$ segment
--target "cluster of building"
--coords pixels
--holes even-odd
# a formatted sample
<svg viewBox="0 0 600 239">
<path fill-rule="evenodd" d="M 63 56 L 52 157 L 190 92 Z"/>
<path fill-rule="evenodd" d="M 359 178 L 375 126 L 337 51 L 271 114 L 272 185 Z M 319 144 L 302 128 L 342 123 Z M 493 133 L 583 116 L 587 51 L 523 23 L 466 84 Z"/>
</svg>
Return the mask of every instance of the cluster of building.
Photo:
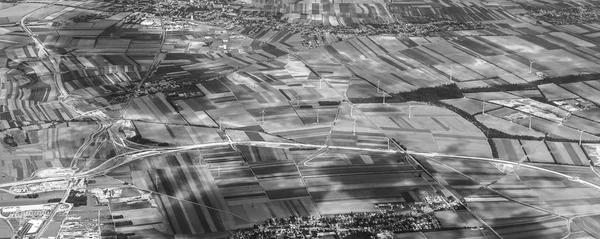
<svg viewBox="0 0 600 239">
<path fill-rule="evenodd" d="M 3 217 L 10 218 L 33 219 L 37 219 L 42 218 L 48 215 L 54 207 L 54 204 L 43 204 L 41 205 L 35 205 L 17 206 L 1 207 L 0 211 Z"/>
<path fill-rule="evenodd" d="M 60 181 L 55 181 L 36 183 L 20 185 L 17 185 L 10 188 L 10 191 L 17 194 L 24 194 L 37 193 L 53 191 L 65 190 L 68 188 L 70 181 L 68 180 L 58 180 Z"/>
<path fill-rule="evenodd" d="M 552 102 L 552 103 L 565 110 L 572 112 L 586 110 L 598 107 L 593 103 L 584 99 L 578 98 L 576 99 L 572 99 L 557 101 Z"/>
<path fill-rule="evenodd" d="M 450 20 L 438 21 L 414 24 L 397 21 L 392 21 L 377 23 L 368 23 L 348 26 L 338 25 L 309 24 L 303 20 L 297 19 L 289 21 L 283 18 L 281 14 L 249 11 L 226 12 L 213 10 L 211 11 L 202 13 L 203 21 L 207 21 L 215 25 L 232 25 L 252 28 L 249 34 L 262 30 L 287 31 L 295 33 L 300 33 L 308 39 L 321 39 L 324 35 L 329 34 L 342 38 L 359 35 L 393 34 L 420 35 L 429 35 L 434 32 L 483 29 L 488 26 L 478 22 L 461 22 Z"/>
<path fill-rule="evenodd" d="M 585 7 L 569 7 L 557 9 L 552 8 L 532 7 L 526 7 L 528 14 L 537 19 L 546 22 L 557 25 L 579 24 L 586 23 L 594 23 L 600 21 L 600 6 L 587 6 Z"/>
<path fill-rule="evenodd" d="M 412 213 L 422 214 L 437 211 L 449 210 L 454 209 L 458 209 L 462 207 L 459 200 L 455 198 L 450 196 L 447 199 L 443 196 L 436 194 L 425 194 L 417 197 L 415 194 L 415 201 L 411 202 L 382 203 L 378 203 L 374 206 L 382 211 L 397 211 L 409 214 Z"/>
<path fill-rule="evenodd" d="M 161 14 L 166 16 L 175 17 L 185 17 L 188 13 L 209 7 L 223 4 L 213 1 L 205 1 L 201 2 L 192 0 L 192 1 L 169 0 L 165 1 L 145 0 L 113 0 L 117 3 L 121 3 L 123 10 L 121 11 L 136 12 L 142 12 L 153 13 L 158 15 Z"/>
<path fill-rule="evenodd" d="M 140 193 L 140 195 L 131 196 L 123 197 L 122 192 L 123 194 L 123 188 L 105 188 L 103 189 L 99 188 L 95 188 L 87 191 L 92 194 L 99 204 L 105 205 L 112 202 L 113 203 L 127 202 L 128 203 L 144 201 L 148 201 L 151 205 L 156 206 L 151 194 L 149 193 Z"/>
<path fill-rule="evenodd" d="M 3 217 L 10 218 L 16 218 L 23 222 L 17 229 L 16 232 L 15 238 L 25 238 L 38 232 L 40 228 L 43 224 L 45 220 L 48 220 L 50 216 L 56 205 L 50 204 L 43 204 L 41 205 L 13 206 L 7 207 L 2 207 L 0 211 Z"/>
<path fill-rule="evenodd" d="M 335 215 L 330 217 L 299 217 L 293 216 L 286 218 L 270 219 L 261 225 L 256 226 L 252 229 L 240 230 L 234 231 L 229 238 L 265 238 L 276 237 L 299 238 L 315 238 L 327 236 L 332 236 L 336 238 L 342 238 L 354 234 L 360 234 L 369 237 L 374 237 L 379 234 L 386 234 L 437 229 L 441 228 L 441 224 L 434 216 L 427 214 L 407 214 L 390 210 L 378 213 L 355 213 L 339 215 Z"/>
<path fill-rule="evenodd" d="M 412 202 L 384 203 L 376 204 L 375 207 L 381 210 L 379 213 L 356 213 L 336 215 L 325 217 L 293 217 L 274 219 L 270 219 L 260 225 L 255 226 L 253 229 L 239 230 L 231 234 L 230 238 L 264 238 L 277 237 L 300 238 L 314 238 L 328 236 L 340 238 L 353 234 L 357 234 L 369 237 L 375 237 L 382 234 L 387 235 L 395 233 L 428 230 L 435 230 L 441 228 L 441 223 L 429 212 L 453 209 L 458 209 L 460 207 L 460 201 L 452 197 L 446 198 L 437 194 L 425 194 L 418 197 L 418 201 Z"/>
<path fill-rule="evenodd" d="M 64 239 L 81 239 L 79 238 L 92 239 L 101 238 L 99 214 L 98 213 L 98 217 L 84 217 L 77 215 L 71 216 L 67 216 L 63 222 L 60 227 L 59 238 Z"/>
</svg>

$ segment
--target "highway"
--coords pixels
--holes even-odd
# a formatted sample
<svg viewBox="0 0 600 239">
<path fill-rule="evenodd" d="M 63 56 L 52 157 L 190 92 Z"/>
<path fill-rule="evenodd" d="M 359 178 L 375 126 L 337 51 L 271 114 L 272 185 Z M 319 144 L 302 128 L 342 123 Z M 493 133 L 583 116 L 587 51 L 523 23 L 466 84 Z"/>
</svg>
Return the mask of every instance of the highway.
<svg viewBox="0 0 600 239">
<path fill-rule="evenodd" d="M 109 139 L 113 144 L 128 150 L 105 161 L 96 167 L 88 169 L 82 169 L 72 176 L 25 180 L 0 184 L 0 188 L 6 188 L 21 185 L 52 181 L 69 180 L 69 186 L 56 208 L 52 212 L 49 218 L 53 218 L 56 214 L 58 207 L 66 201 L 72 186 L 76 180 L 105 174 L 120 166 L 148 157 L 190 150 L 228 146 L 235 149 L 239 146 L 248 146 L 272 148 L 291 148 L 316 149 L 317 151 L 295 166 L 304 166 L 317 156 L 329 150 L 352 151 L 358 151 L 366 153 L 381 153 L 390 154 L 394 153 L 408 155 L 413 167 L 419 166 L 424 170 L 413 156 L 420 156 L 432 158 L 441 158 L 440 161 L 449 160 L 472 160 L 484 162 L 506 164 L 538 171 L 570 180 L 600 191 L 600 186 L 576 177 L 566 174 L 526 163 L 514 162 L 492 158 L 420 152 L 410 150 L 404 151 L 385 131 L 378 127 L 379 131 L 389 139 L 394 146 L 390 149 L 367 148 L 329 145 L 330 140 L 325 144 L 314 144 L 256 141 L 233 141 L 224 129 L 227 141 L 181 146 L 156 147 L 137 144 L 126 139 L 116 130 L 115 122 L 123 117 L 126 110 L 133 102 L 133 96 L 127 103 L 118 119 L 112 119 L 105 116 L 93 114 L 88 116 L 95 119 L 98 124 L 98 128 L 86 138 L 75 154 L 71 163 L 71 167 L 77 166 L 78 160 L 88 147 L 106 132 Z M 61 77 L 59 56 L 54 56 L 46 49 L 44 44 L 26 25 L 26 18 L 34 12 L 24 16 L 19 23 L 20 28 L 29 35 L 39 51 L 39 59 L 49 68 L 52 73 L 56 88 L 60 94 L 59 100 L 67 107 L 81 115 L 86 115 L 91 112 L 81 112 L 69 104 L 69 95 L 62 83 Z M 148 79 L 154 74 L 161 63 L 163 54 L 159 51 L 155 55 L 154 60 L 136 87 L 138 91 Z M 295 53 L 289 53 L 304 63 L 308 69 L 322 79 L 320 73 L 315 70 L 303 59 Z M 167 35 L 161 15 L 162 39 L 159 50 L 163 47 Z M 50 220 L 45 220 L 35 238 L 38 238 L 47 227 Z M 491 229 L 484 221 L 474 215 L 485 225 Z M 337 121 L 337 114 L 333 124 Z M 329 85 L 332 89 L 336 90 L 333 86 Z M 372 125 L 378 126 L 373 121 Z M 344 94 L 338 93 L 344 98 Z M 325 84 L 329 84 L 325 79 Z M 371 119 L 363 115 L 367 119 Z"/>
<path fill-rule="evenodd" d="M 515 162 L 492 158 L 465 156 L 453 155 L 434 153 L 426 153 L 410 151 L 406 152 L 413 155 L 418 155 L 428 157 L 441 157 L 446 159 L 444 160 L 454 159 L 475 160 L 513 165 L 518 167 L 522 167 L 535 170 L 540 171 L 573 181 L 595 189 L 600 191 L 600 186 L 586 181 L 576 177 L 544 168 L 535 166 L 530 164 L 524 163 Z"/>
<path fill-rule="evenodd" d="M 436 153 L 428 153 L 412 151 L 411 150 L 403 151 L 399 149 L 387 149 L 367 148 L 343 146 L 308 144 L 300 143 L 275 142 L 257 141 L 223 141 L 219 142 L 183 146 L 161 147 L 155 147 L 151 149 L 139 149 L 115 156 L 94 168 L 85 171 L 77 172 L 74 176 L 68 177 L 48 178 L 14 182 L 0 184 L 0 187 L 5 187 L 47 181 L 63 180 L 66 178 L 78 178 L 87 177 L 104 174 L 115 168 L 142 158 L 164 154 L 203 148 L 210 148 L 226 146 L 250 146 L 272 148 L 293 148 L 316 149 L 322 149 L 326 148 L 332 150 L 357 151 L 375 153 L 398 153 L 435 158 L 444 158 L 444 160 L 474 160 L 495 163 L 507 164 L 539 171 L 570 180 L 600 191 L 600 186 L 586 181 L 582 179 L 548 169 L 525 163 L 521 163 L 492 158 L 444 154 Z"/>
<path fill-rule="evenodd" d="M 65 106 L 70 108 L 76 112 L 81 114 L 81 112 L 71 107 L 68 102 L 69 94 L 62 83 L 60 68 L 60 63 L 55 58 L 61 59 L 61 56 L 53 56 L 46 48 L 43 42 L 40 41 L 36 34 L 35 34 L 26 26 L 26 19 L 36 11 L 32 11 L 21 18 L 19 25 L 22 30 L 27 33 L 39 50 L 38 53 L 38 59 L 51 71 L 56 88 L 60 95 L 58 98 Z M 36 239 L 40 237 L 46 229 L 52 219 L 56 214 L 60 205 L 65 204 L 71 190 L 73 183 L 77 178 L 75 177 L 68 177 L 67 180 L 70 180 L 69 185 L 60 201 L 50 214 L 47 220 L 43 222 L 35 236 Z M 81 147 L 79 148 L 72 161 L 72 166 L 75 166 L 79 157 L 95 139 L 106 128 L 105 121 L 96 121 L 100 126 L 98 130 L 88 137 Z M 61 180 L 58 178 L 45 178 L 43 179 L 20 181 L 26 184 L 31 183 Z M 52 6 L 55 3 L 50 3 L 44 7 Z M 15 184 L 11 186 L 22 185 L 23 184 Z M 44 62 L 44 60 L 50 62 L 50 64 Z M 3 187 L 9 185 L 3 183 Z"/>
</svg>

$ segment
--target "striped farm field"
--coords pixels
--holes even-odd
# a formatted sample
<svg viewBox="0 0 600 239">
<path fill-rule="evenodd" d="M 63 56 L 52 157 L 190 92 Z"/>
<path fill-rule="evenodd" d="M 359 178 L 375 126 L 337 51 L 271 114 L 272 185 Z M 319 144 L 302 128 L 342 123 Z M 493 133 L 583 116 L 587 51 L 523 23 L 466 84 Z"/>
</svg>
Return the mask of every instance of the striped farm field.
<svg viewBox="0 0 600 239">
<path fill-rule="evenodd" d="M 522 182 L 531 187 L 541 200 L 545 202 L 552 207 L 554 212 L 564 215 L 575 215 L 588 212 L 593 210 L 597 210 L 600 206 L 600 202 L 597 200 L 599 193 L 595 190 L 578 183 L 576 183 L 564 178 L 558 178 L 542 172 L 524 168 L 520 168 L 517 173 Z M 589 182 L 596 183 L 600 182 L 600 179 L 587 167 L 544 164 L 542 167 L 581 178 Z"/>
<path fill-rule="evenodd" d="M 198 164 L 200 155 L 198 151 L 190 151 L 188 152 L 184 152 L 173 154 L 168 154 L 148 157 L 141 160 L 134 161 L 129 165 L 132 171 L 144 171 L 151 170 L 157 168 L 182 167 Z"/>
<path fill-rule="evenodd" d="M 127 119 L 137 120 L 141 120 L 149 122 L 154 122 L 180 124 L 185 124 L 185 122 L 178 112 L 167 102 L 165 97 L 163 93 L 158 93 L 158 94 L 136 98 L 133 101 L 130 108 L 129 107 L 123 117 Z"/>
<path fill-rule="evenodd" d="M 538 87 L 543 94 L 544 94 L 545 98 L 551 101 L 559 100 L 572 99 L 578 98 L 580 97 L 563 88 L 558 85 L 551 83 L 552 84 L 547 84 L 539 85 Z"/>
<path fill-rule="evenodd" d="M 600 109 L 598 108 L 591 108 L 593 109 L 589 109 L 575 112 L 573 114 L 580 117 L 591 120 L 596 122 L 600 122 Z"/>
<path fill-rule="evenodd" d="M 159 143 L 164 142 L 171 144 L 172 143 L 184 145 L 207 143 L 221 142 L 224 140 L 225 136 L 215 128 L 210 128 L 175 125 L 168 125 L 156 123 L 150 123 L 139 121 L 134 121 L 137 130 L 142 137 Z"/>
<path fill-rule="evenodd" d="M 304 0 L 293 3 L 289 6 L 285 4 L 281 3 L 273 5 L 264 3 L 259 1 L 251 1 L 255 4 L 259 4 L 262 8 L 266 8 L 289 13 L 285 15 L 292 20 L 301 20 L 307 22 L 316 22 L 331 26 L 353 26 L 361 22 L 378 23 L 382 23 L 392 18 L 385 5 L 385 1 L 378 0 L 374 1 L 354 0 L 343 2 L 330 2 L 325 0 L 313 1 Z"/>
<path fill-rule="evenodd" d="M 596 104 L 600 104 L 600 90 L 595 88 L 591 87 L 583 82 L 577 82 L 573 83 L 561 84 L 560 86 L 569 91 L 579 96 L 580 97 L 595 103 Z"/>
<path fill-rule="evenodd" d="M 361 166 L 361 169 L 355 168 L 348 168 L 352 171 L 332 168 L 302 168 L 301 173 L 307 186 L 308 191 L 322 214 L 348 213 L 350 211 L 356 212 L 371 211 L 376 211 L 372 204 L 378 202 L 411 202 L 416 200 L 407 193 L 416 187 L 424 190 L 429 184 L 424 178 L 417 176 L 421 174 L 410 166 L 406 167 L 401 166 L 395 167 L 394 171 L 385 170 L 380 172 L 380 167 L 372 166 Z M 337 172 L 337 174 L 330 174 L 333 172 Z"/>
<path fill-rule="evenodd" d="M 162 194 L 155 194 L 155 199 L 167 219 L 173 232 L 179 234 L 196 234 L 227 231 L 234 227 L 233 218 L 222 195 L 216 186 L 214 180 L 206 167 L 201 166 L 197 167 L 186 167 L 158 169 L 150 171 L 134 171 L 134 184 Z M 219 211 L 205 207 L 207 206 L 221 210 Z"/>
<path fill-rule="evenodd" d="M 523 161 L 527 161 L 527 156 L 526 158 L 525 152 L 518 140 L 507 139 L 493 138 L 494 143 L 499 155 L 499 158 L 515 162 Z"/>
<path fill-rule="evenodd" d="M 304 216 L 319 215 L 313 204 L 294 164 L 289 162 L 285 162 L 273 164 L 263 160 L 259 160 L 259 164 L 255 164 L 251 167 L 244 166 L 211 168 L 211 172 L 219 189 L 232 212 L 252 221 L 260 221 L 275 217 L 284 217 L 293 215 L 300 216 Z M 235 227 L 246 227 L 251 224 L 234 216 Z"/>
<path fill-rule="evenodd" d="M 600 237 L 600 216 L 596 215 L 592 216 L 587 216 L 578 218 L 572 221 L 586 232 L 590 235 L 595 238 Z"/>
<path fill-rule="evenodd" d="M 549 142 L 546 142 L 547 145 L 555 159 L 558 164 L 564 164 L 586 166 L 590 166 L 589 161 L 582 148 L 576 143 Z"/>
</svg>

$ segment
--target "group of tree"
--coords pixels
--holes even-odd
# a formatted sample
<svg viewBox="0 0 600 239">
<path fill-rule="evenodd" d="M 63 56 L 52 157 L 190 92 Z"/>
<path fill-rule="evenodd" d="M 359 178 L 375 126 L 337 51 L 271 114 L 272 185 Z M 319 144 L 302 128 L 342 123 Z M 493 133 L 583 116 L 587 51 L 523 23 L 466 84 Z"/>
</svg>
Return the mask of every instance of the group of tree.
<svg viewBox="0 0 600 239">
<path fill-rule="evenodd" d="M 66 200 L 67 203 L 72 203 L 74 207 L 87 205 L 87 197 L 84 193 L 74 190 L 73 190 L 69 192 L 69 195 Z"/>
<path fill-rule="evenodd" d="M 17 195 L 13 198 L 37 198 L 40 196 L 36 193 L 31 193 L 33 194 L 21 195 Z"/>
</svg>

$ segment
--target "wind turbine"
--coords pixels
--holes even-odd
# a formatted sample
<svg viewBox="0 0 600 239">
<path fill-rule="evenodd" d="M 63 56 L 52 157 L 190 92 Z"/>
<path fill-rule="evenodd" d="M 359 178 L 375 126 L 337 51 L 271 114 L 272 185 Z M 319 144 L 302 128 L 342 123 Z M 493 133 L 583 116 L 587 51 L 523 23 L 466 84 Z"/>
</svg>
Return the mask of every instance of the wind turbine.
<svg viewBox="0 0 600 239">
<path fill-rule="evenodd" d="M 535 62 L 530 60 L 529 70 L 529 74 L 532 74 L 532 66 L 533 64 Z"/>
<path fill-rule="evenodd" d="M 265 110 L 263 107 L 263 110 L 260 112 L 262 116 L 262 123 L 264 123 L 265 119 L 265 113 L 266 115 Z"/>
<path fill-rule="evenodd" d="M 316 123 L 319 123 L 319 108 L 317 108 L 316 111 L 317 112 L 316 116 L 317 118 L 316 119 Z"/>
<path fill-rule="evenodd" d="M 224 117 L 219 117 L 219 130 L 223 131 L 222 130 L 222 118 Z"/>
<path fill-rule="evenodd" d="M 383 100 L 382 104 L 385 104 L 385 97 L 390 95 L 386 94 L 388 93 L 382 92 Z"/>
<path fill-rule="evenodd" d="M 482 115 L 485 115 L 485 100 L 482 100 Z"/>
</svg>

